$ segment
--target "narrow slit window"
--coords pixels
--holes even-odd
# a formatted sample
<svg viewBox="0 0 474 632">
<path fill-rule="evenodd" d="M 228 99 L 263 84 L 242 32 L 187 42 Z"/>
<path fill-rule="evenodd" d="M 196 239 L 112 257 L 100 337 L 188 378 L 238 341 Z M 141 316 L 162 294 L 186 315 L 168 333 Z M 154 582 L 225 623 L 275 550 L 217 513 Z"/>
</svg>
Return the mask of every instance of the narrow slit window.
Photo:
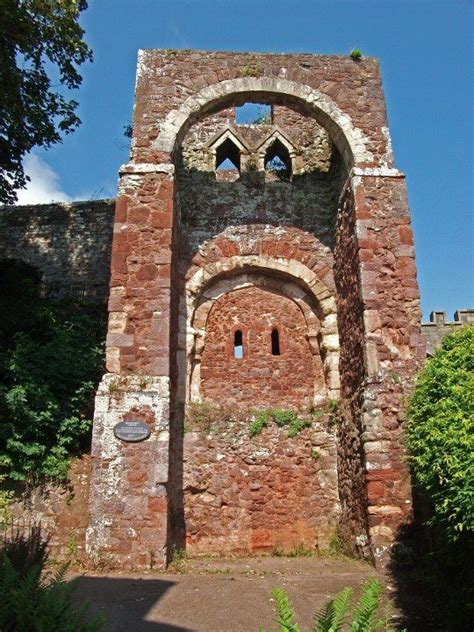
<svg viewBox="0 0 474 632">
<path fill-rule="evenodd" d="M 271 335 L 271 343 L 272 355 L 277 356 L 281 355 L 280 350 L 280 341 L 279 332 L 276 328 L 272 330 Z"/>
<path fill-rule="evenodd" d="M 243 357 L 244 353 L 243 346 L 243 335 L 241 330 L 236 330 L 234 334 L 234 357 L 238 359 L 244 358 Z"/>
</svg>

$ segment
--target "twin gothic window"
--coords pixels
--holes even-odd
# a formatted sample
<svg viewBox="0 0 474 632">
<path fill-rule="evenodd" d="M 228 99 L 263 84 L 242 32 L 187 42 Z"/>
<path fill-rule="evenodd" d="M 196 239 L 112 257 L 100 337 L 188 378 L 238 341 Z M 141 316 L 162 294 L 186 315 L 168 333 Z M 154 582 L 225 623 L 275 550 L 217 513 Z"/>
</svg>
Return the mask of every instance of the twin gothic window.
<svg viewBox="0 0 474 632">
<path fill-rule="evenodd" d="M 244 349 L 243 338 L 243 334 L 242 330 L 236 330 L 234 333 L 234 341 L 233 345 L 234 353 L 234 358 L 238 359 L 242 359 L 245 354 Z M 274 356 L 281 356 L 280 345 L 280 337 L 278 329 L 274 328 L 271 333 L 271 354 Z"/>
</svg>

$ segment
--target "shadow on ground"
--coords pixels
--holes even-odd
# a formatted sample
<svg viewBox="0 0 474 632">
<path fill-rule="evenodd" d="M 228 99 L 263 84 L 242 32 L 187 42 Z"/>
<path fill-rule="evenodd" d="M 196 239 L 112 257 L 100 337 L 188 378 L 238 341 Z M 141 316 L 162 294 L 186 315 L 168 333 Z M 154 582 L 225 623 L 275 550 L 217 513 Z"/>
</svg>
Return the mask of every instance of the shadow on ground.
<svg viewBox="0 0 474 632">
<path fill-rule="evenodd" d="M 406 629 L 410 632 L 471 632 L 474 628 L 474 545 L 469 537 L 461 538 L 456 543 L 448 542 L 433 531 L 414 523 L 406 527 L 400 532 L 397 544 L 394 548 L 392 559 L 388 569 L 394 581 L 395 591 L 393 595 L 395 604 L 401 616 L 399 629 Z"/>
<path fill-rule="evenodd" d="M 388 578 L 365 563 L 344 559 L 330 559 L 315 557 L 293 558 L 268 557 L 263 558 L 207 559 L 197 560 L 187 559 L 181 572 L 173 574 L 169 572 L 134 575 L 92 575 L 79 577 L 75 597 L 78 603 L 89 602 L 91 613 L 102 614 L 106 622 L 105 632 L 257 632 L 262 625 L 268 632 L 276 629 L 274 605 L 270 590 L 278 586 L 285 589 L 293 602 L 298 622 L 303 629 L 309 629 L 315 612 L 344 587 L 349 586 L 354 589 L 354 597 L 358 599 L 363 583 L 371 576 L 376 576 L 381 580 L 385 593 L 389 595 Z"/>
<path fill-rule="evenodd" d="M 148 621 L 147 616 L 156 606 L 170 588 L 174 586 L 175 582 L 169 580 L 132 578 L 83 576 L 77 579 L 77 587 L 75 593 L 75 598 L 88 604 L 91 612 L 102 616 L 105 622 L 105 629 L 109 632 L 131 631 L 136 632 L 193 632 L 191 629 L 157 621 Z"/>
</svg>

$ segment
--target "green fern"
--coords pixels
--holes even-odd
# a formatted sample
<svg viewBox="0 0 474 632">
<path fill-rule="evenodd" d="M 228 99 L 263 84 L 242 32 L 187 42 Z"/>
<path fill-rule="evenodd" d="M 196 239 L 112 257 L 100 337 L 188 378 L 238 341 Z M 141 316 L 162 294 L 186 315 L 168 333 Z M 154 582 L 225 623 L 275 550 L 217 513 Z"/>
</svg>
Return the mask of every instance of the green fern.
<svg viewBox="0 0 474 632">
<path fill-rule="evenodd" d="M 319 611 L 315 614 L 313 626 L 311 632 L 341 632 L 345 629 L 351 632 L 374 632 L 378 630 L 392 630 L 380 620 L 375 620 L 379 606 L 382 590 L 380 583 L 372 577 L 364 584 L 361 596 L 355 608 L 351 621 L 346 623 L 349 613 L 353 592 L 351 588 L 347 587 L 340 592 Z M 272 595 L 275 600 L 277 619 L 280 632 L 302 632 L 295 622 L 295 614 L 292 604 L 284 590 L 280 588 L 272 590 Z M 262 627 L 259 632 L 264 632 Z"/>
<path fill-rule="evenodd" d="M 277 613 L 277 622 L 280 628 L 280 632 L 300 632 L 300 628 L 294 622 L 295 615 L 293 607 L 287 595 L 283 589 L 279 588 L 275 588 L 272 592 L 272 595 L 275 600 Z"/>
<path fill-rule="evenodd" d="M 2 596 L 0 603 L 0 631 L 7 632 L 21 630 L 25 632 L 80 632 L 95 632 L 103 628 L 102 620 L 89 618 L 86 612 L 87 606 L 78 609 L 72 602 L 72 594 L 75 588 L 76 581 L 66 582 L 65 577 L 68 565 L 64 565 L 52 573 L 43 575 L 41 565 L 34 565 L 21 575 L 4 552 L 0 561 L 0 589 Z"/>
<path fill-rule="evenodd" d="M 318 613 L 316 613 L 312 632 L 339 632 L 343 629 L 343 625 L 348 613 L 350 603 L 352 595 L 352 589 L 348 588 L 344 588 L 335 598 L 328 602 L 328 604 Z"/>
<path fill-rule="evenodd" d="M 379 604 L 382 591 L 380 583 L 375 578 L 370 578 L 364 585 L 363 591 L 356 608 L 350 630 L 353 632 L 370 632 L 375 629 L 375 625 L 380 626 L 380 622 L 376 625 L 374 620 Z"/>
</svg>

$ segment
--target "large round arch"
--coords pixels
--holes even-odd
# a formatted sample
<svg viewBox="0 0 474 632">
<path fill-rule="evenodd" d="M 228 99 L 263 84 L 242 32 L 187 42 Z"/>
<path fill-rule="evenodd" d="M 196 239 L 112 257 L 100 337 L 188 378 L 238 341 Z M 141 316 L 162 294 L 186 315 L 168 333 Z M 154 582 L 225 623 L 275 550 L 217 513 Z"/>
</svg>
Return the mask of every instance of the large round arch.
<svg viewBox="0 0 474 632">
<path fill-rule="evenodd" d="M 325 397 L 336 400 L 339 395 L 339 342 L 337 330 L 336 305 L 334 297 L 329 290 L 308 267 L 296 260 L 285 260 L 262 255 L 231 257 L 207 265 L 196 271 L 186 284 L 187 340 L 186 346 L 187 368 L 187 399 L 200 399 L 200 380 L 199 363 L 205 340 L 207 318 L 213 304 L 224 294 L 239 288 L 263 285 L 269 288 L 276 288 L 298 305 L 307 323 L 308 341 L 315 362 L 319 361 L 319 352 L 322 351 L 326 388 Z"/>
<path fill-rule="evenodd" d="M 153 145 L 156 150 L 172 154 L 178 147 L 190 126 L 203 116 L 245 101 L 257 101 L 265 99 L 271 102 L 278 102 L 284 98 L 285 104 L 314 117 L 328 132 L 341 154 L 348 169 L 354 166 L 371 164 L 374 156 L 367 150 L 368 140 L 361 130 L 354 126 L 350 117 L 328 96 L 304 84 L 298 82 L 272 77 L 242 77 L 226 80 L 206 87 L 193 96 L 185 100 L 178 109 L 170 111 L 161 126 L 161 130 Z"/>
</svg>

